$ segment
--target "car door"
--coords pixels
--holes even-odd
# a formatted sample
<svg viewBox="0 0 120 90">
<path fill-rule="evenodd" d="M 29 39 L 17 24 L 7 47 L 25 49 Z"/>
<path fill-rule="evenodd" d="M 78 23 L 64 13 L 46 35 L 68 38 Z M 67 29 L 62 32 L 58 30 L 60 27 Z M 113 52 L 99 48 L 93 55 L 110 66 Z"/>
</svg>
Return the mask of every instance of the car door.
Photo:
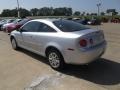
<svg viewBox="0 0 120 90">
<path fill-rule="evenodd" d="M 41 26 L 41 23 L 36 21 L 34 21 L 33 23 L 32 21 L 32 26 L 30 31 L 29 32 L 30 38 L 29 42 L 30 40 L 29 45 L 29 46 L 33 52 L 34 50 L 35 53 L 39 53 L 40 49 L 39 46 L 40 48 L 40 44 L 36 41 L 42 37 L 40 36 L 38 31 Z M 38 36 L 38 37 L 37 38 L 37 36 Z"/>
<path fill-rule="evenodd" d="M 37 22 L 33 21 L 32 22 L 28 22 L 27 24 L 22 27 L 20 33 L 21 31 L 21 35 L 23 43 L 23 47 L 31 51 L 35 51 L 36 49 L 36 44 L 34 39 L 34 35 L 35 36 L 37 32 L 36 32 L 38 27 Z"/>
<path fill-rule="evenodd" d="M 22 46 L 23 48 L 24 44 L 21 32 L 20 33 L 20 29 L 18 30 L 17 30 L 15 34 L 17 43 L 21 48 Z"/>
<path fill-rule="evenodd" d="M 52 28 L 46 24 L 41 22 L 39 22 L 39 27 L 36 34 L 33 38 L 34 38 L 35 46 L 36 44 L 36 49 L 40 54 L 44 56 L 44 55 L 45 47 L 44 49 L 45 46 L 49 41 L 51 37 L 50 38 L 50 34 L 56 34 L 57 31 Z"/>
</svg>

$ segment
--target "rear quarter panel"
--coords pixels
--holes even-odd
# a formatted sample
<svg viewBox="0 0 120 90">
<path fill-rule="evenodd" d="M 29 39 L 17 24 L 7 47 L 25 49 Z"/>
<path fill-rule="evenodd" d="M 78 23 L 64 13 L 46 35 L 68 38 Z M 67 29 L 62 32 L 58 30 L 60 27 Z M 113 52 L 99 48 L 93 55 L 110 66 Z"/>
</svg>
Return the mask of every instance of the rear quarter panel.
<svg viewBox="0 0 120 90">
<path fill-rule="evenodd" d="M 36 36 L 37 41 L 40 47 L 41 52 L 44 57 L 45 55 L 45 51 L 47 47 L 52 46 L 56 48 L 60 51 L 63 56 L 65 55 L 65 51 L 69 48 L 73 48 L 74 50 L 76 47 L 76 41 L 78 37 L 79 36 L 77 36 L 73 34 L 68 34 L 57 32 L 55 33 L 37 33 Z"/>
</svg>

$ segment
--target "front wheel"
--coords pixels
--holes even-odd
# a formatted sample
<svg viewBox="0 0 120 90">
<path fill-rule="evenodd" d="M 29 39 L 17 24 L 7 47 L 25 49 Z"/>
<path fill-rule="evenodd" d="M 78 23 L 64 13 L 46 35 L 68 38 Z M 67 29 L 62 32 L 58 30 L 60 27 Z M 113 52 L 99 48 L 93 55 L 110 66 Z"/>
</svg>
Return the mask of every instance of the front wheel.
<svg viewBox="0 0 120 90">
<path fill-rule="evenodd" d="M 16 50 L 19 48 L 15 39 L 13 37 L 11 41 L 12 47 L 15 51 Z"/>
<path fill-rule="evenodd" d="M 60 52 L 59 51 L 54 49 L 55 50 L 52 50 L 48 51 L 47 56 L 47 57 L 49 61 L 50 66 L 54 69 L 57 70 L 62 70 L 63 69 L 65 65 L 64 60 Z"/>
</svg>

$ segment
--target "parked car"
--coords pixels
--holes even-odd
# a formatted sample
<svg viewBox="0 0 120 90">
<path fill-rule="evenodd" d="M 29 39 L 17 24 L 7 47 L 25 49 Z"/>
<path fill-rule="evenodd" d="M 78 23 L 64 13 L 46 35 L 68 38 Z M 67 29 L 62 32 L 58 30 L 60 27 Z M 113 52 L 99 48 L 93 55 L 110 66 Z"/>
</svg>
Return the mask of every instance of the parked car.
<svg viewBox="0 0 120 90">
<path fill-rule="evenodd" d="M 1 20 L 0 23 L 0 31 L 2 31 L 1 27 L 6 23 L 6 20 Z"/>
<path fill-rule="evenodd" d="M 93 19 L 89 21 L 88 20 L 88 25 L 101 25 L 101 21 L 97 19 Z"/>
<path fill-rule="evenodd" d="M 119 18 L 115 18 L 110 21 L 113 23 L 120 23 L 120 19 Z"/>
<path fill-rule="evenodd" d="M 24 19 L 19 22 L 15 24 L 12 24 L 8 26 L 7 25 L 6 32 L 10 33 L 15 30 L 18 29 L 27 22 L 31 20 L 32 19 L 26 19 L 28 18 Z"/>
<path fill-rule="evenodd" d="M 85 25 L 87 25 L 89 20 L 90 19 L 78 19 L 80 20 L 75 20 L 75 22 Z"/>
<path fill-rule="evenodd" d="M 0 28 L 3 32 L 4 28 L 4 25 L 11 23 L 15 20 L 13 19 L 5 19 L 5 21 L 4 19 L 0 25 Z"/>
<path fill-rule="evenodd" d="M 103 32 L 102 30 L 94 30 L 77 23 L 73 21 L 67 20 L 60 20 L 56 19 L 52 20 L 42 19 L 38 19 L 27 22 L 25 25 L 24 25 L 18 30 L 13 31 L 10 36 L 10 38 L 13 49 L 17 50 L 20 47 L 28 50 L 43 56 L 47 58 L 52 68 L 58 70 L 63 69 L 63 68 L 65 65 L 65 63 L 70 64 L 87 64 L 99 58 L 105 51 L 106 47 L 106 43 Z"/>
<path fill-rule="evenodd" d="M 13 22 L 5 24 L 1 27 L 2 31 L 6 32 L 8 27 L 12 25 L 16 24 L 22 20 L 20 19 L 15 19 Z"/>
</svg>

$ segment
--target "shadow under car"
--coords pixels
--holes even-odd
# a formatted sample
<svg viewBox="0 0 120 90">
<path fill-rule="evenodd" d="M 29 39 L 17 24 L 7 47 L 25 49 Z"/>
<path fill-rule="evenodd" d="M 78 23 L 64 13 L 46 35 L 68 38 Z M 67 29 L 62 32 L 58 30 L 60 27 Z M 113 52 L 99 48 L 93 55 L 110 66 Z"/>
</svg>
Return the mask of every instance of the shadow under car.
<svg viewBox="0 0 120 90">
<path fill-rule="evenodd" d="M 120 83 L 120 63 L 114 62 L 111 60 L 109 60 L 102 58 L 99 59 L 93 62 L 88 65 L 68 65 L 65 67 L 67 68 L 59 72 L 66 74 L 67 75 L 73 76 L 77 78 L 83 79 L 97 84 L 104 85 L 115 85 Z M 41 56 L 28 51 L 23 49 L 20 49 L 22 50 L 18 50 L 22 53 L 26 54 L 35 59 L 39 61 L 49 65 L 49 64 L 46 58 L 45 58 Z"/>
</svg>

